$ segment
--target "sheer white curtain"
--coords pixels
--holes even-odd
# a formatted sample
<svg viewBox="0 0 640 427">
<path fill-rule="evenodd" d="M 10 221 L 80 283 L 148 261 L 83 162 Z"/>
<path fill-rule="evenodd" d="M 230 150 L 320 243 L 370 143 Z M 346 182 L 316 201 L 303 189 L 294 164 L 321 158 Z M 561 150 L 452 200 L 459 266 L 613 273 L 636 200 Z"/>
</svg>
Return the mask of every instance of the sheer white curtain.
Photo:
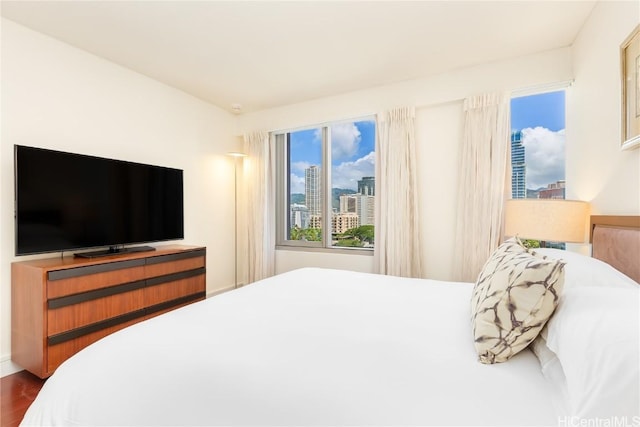
<svg viewBox="0 0 640 427">
<path fill-rule="evenodd" d="M 419 228 L 417 184 L 415 160 L 415 108 L 404 107 L 378 115 L 379 130 L 376 145 L 376 185 L 375 242 L 374 261 L 376 272 L 383 274 L 408 277 L 422 277 L 422 258 Z"/>
<path fill-rule="evenodd" d="M 510 93 L 491 93 L 468 98 L 464 102 L 464 125 L 458 196 L 458 205 L 455 259 L 460 266 L 457 279 L 463 281 L 475 281 L 482 267 L 492 252 L 502 242 L 504 225 L 504 202 L 510 188 L 508 173 L 510 106 Z"/>
<path fill-rule="evenodd" d="M 246 272 L 246 284 L 274 275 L 275 271 L 275 146 L 270 140 L 269 134 L 265 132 L 255 132 L 244 136 L 244 151 L 247 156 L 243 161 L 242 200 L 241 209 L 242 215 L 243 245 L 247 255 L 244 261 Z"/>
</svg>

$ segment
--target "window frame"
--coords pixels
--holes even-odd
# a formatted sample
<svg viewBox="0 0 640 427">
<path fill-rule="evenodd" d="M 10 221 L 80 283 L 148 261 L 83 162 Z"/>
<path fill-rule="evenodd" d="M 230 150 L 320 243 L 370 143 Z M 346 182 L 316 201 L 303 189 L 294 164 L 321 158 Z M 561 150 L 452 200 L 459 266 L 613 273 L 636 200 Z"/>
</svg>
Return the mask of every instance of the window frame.
<svg viewBox="0 0 640 427">
<path fill-rule="evenodd" d="M 276 234 L 275 245 L 276 250 L 293 250 L 339 254 L 373 255 L 375 248 L 343 247 L 332 245 L 332 198 L 331 183 L 332 173 L 331 154 L 332 150 L 331 137 L 331 126 L 339 123 L 366 121 L 373 121 L 376 129 L 374 147 L 377 148 L 378 127 L 375 115 L 368 115 L 353 119 L 338 120 L 315 125 L 286 129 L 275 131 L 270 134 L 271 143 L 275 145 L 276 165 L 276 206 L 275 217 L 276 225 L 275 230 Z M 322 151 L 321 160 L 321 183 L 323 191 L 322 210 L 322 238 L 320 242 L 313 241 L 291 240 L 286 239 L 289 224 L 290 194 L 290 133 L 320 128 L 322 136 L 321 147 Z"/>
<path fill-rule="evenodd" d="M 571 80 L 518 91 L 514 91 L 511 95 L 510 99 L 541 95 L 558 92 L 564 92 L 564 106 L 565 132 L 567 128 L 566 117 L 567 119 L 567 99 L 570 93 L 569 91 L 574 81 Z M 524 157 L 525 173 L 524 172 L 525 180 L 524 197 L 513 197 L 514 190 L 513 185 L 514 181 L 513 158 L 513 129 L 511 129 L 509 137 L 509 167 L 511 187 L 508 200 L 537 200 L 539 199 L 527 197 L 526 178 L 526 152 Z M 566 242 L 545 241 L 546 248 L 552 248 L 566 250 Z M 530 239 L 523 240 L 525 246 L 532 248 L 538 248 L 542 240 Z M 566 187 L 567 144 L 566 146 L 567 139 L 565 139 L 565 145 L 564 160 L 565 170 L 564 181 Z M 510 124 L 513 113 L 510 109 Z M 514 132 L 522 133 L 522 129 L 518 129 Z M 568 200 L 565 193 L 562 200 Z M 520 143 L 522 143 L 522 135 L 520 135 Z M 547 197 L 540 200 L 550 200 Z"/>
<path fill-rule="evenodd" d="M 531 88 L 512 92 L 510 96 L 510 100 L 517 98 L 527 97 L 559 92 L 564 92 L 564 107 L 565 129 L 566 132 L 567 100 L 569 94 L 569 90 L 573 84 L 573 80 L 570 80 Z M 509 199 L 521 199 L 513 196 L 513 182 L 514 178 L 512 150 L 513 138 L 514 129 L 510 129 L 509 138 L 509 171 L 510 175 L 509 180 L 511 188 L 509 192 Z M 525 182 L 524 195 L 523 199 L 527 199 L 526 176 L 526 168 L 525 170 Z M 566 166 L 567 162 L 566 151 L 566 144 L 565 146 L 565 156 L 564 160 L 565 166 L 565 184 L 566 182 Z M 509 116 L 510 126 L 511 128 L 511 118 L 513 113 L 510 109 Z M 526 166 L 526 155 L 525 153 L 524 164 Z M 519 129 L 515 132 L 522 132 L 523 129 Z M 566 195 L 563 199 L 566 199 Z"/>
</svg>

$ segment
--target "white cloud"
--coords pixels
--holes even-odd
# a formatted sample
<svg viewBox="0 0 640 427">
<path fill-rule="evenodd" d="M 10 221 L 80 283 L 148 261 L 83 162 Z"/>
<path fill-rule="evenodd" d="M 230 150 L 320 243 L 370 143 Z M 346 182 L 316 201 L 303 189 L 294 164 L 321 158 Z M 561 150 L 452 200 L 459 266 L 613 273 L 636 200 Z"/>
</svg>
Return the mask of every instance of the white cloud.
<svg viewBox="0 0 640 427">
<path fill-rule="evenodd" d="M 565 179 L 565 129 L 555 132 L 543 127 L 538 127 L 534 128 L 526 128 L 522 130 L 522 143 L 525 148 L 526 178 L 526 187 L 530 189 L 546 188 L 548 184 Z"/>
<path fill-rule="evenodd" d="M 290 193 L 300 193 L 304 194 L 305 192 L 305 180 L 304 175 L 302 176 L 298 176 L 291 172 L 290 177 Z"/>
<path fill-rule="evenodd" d="M 300 162 L 294 162 L 290 164 L 290 170 L 295 171 L 302 172 L 304 175 L 304 171 L 309 168 L 312 164 L 308 162 L 302 161 L 298 161 Z"/>
<path fill-rule="evenodd" d="M 374 176 L 375 172 L 375 152 L 370 152 L 370 153 L 354 161 L 344 162 L 332 168 L 332 187 L 337 188 L 357 190 L 357 181 L 362 179 L 365 176 Z"/>
<path fill-rule="evenodd" d="M 353 122 L 332 124 L 331 129 L 332 159 L 336 160 L 349 158 L 357 153 L 358 147 L 361 140 L 361 133 Z"/>
</svg>

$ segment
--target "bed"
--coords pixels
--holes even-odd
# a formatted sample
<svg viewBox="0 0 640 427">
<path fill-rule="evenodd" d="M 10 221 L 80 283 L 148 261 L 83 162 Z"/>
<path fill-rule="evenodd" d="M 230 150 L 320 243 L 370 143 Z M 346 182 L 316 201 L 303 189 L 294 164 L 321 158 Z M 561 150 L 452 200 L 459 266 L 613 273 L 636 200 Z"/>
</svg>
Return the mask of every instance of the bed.
<svg viewBox="0 0 640 427">
<path fill-rule="evenodd" d="M 154 318 L 113 334 L 84 349 L 58 368 L 26 413 L 21 425 L 332 425 L 573 425 L 578 420 L 608 419 L 640 424 L 639 338 L 640 334 L 640 285 L 602 260 L 545 248 L 537 256 L 566 259 L 564 287 L 555 312 L 533 344 L 503 363 L 479 364 L 470 322 L 470 303 L 475 284 L 401 278 L 337 270 L 306 268 L 285 273 Z M 623 252 L 634 250 L 640 256 L 640 223 L 637 228 Z"/>
</svg>

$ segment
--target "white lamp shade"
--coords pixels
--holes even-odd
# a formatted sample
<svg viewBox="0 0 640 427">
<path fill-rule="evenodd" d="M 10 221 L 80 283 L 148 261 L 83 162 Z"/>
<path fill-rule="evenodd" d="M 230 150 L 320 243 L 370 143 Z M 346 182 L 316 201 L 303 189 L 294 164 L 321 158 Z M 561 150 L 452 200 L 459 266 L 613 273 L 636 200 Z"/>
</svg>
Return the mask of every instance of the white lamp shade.
<svg viewBox="0 0 640 427">
<path fill-rule="evenodd" d="M 589 211 L 589 203 L 582 201 L 555 199 L 511 199 L 506 202 L 505 211 L 505 235 L 509 236 L 546 241 L 581 243 L 585 241 Z"/>
</svg>

